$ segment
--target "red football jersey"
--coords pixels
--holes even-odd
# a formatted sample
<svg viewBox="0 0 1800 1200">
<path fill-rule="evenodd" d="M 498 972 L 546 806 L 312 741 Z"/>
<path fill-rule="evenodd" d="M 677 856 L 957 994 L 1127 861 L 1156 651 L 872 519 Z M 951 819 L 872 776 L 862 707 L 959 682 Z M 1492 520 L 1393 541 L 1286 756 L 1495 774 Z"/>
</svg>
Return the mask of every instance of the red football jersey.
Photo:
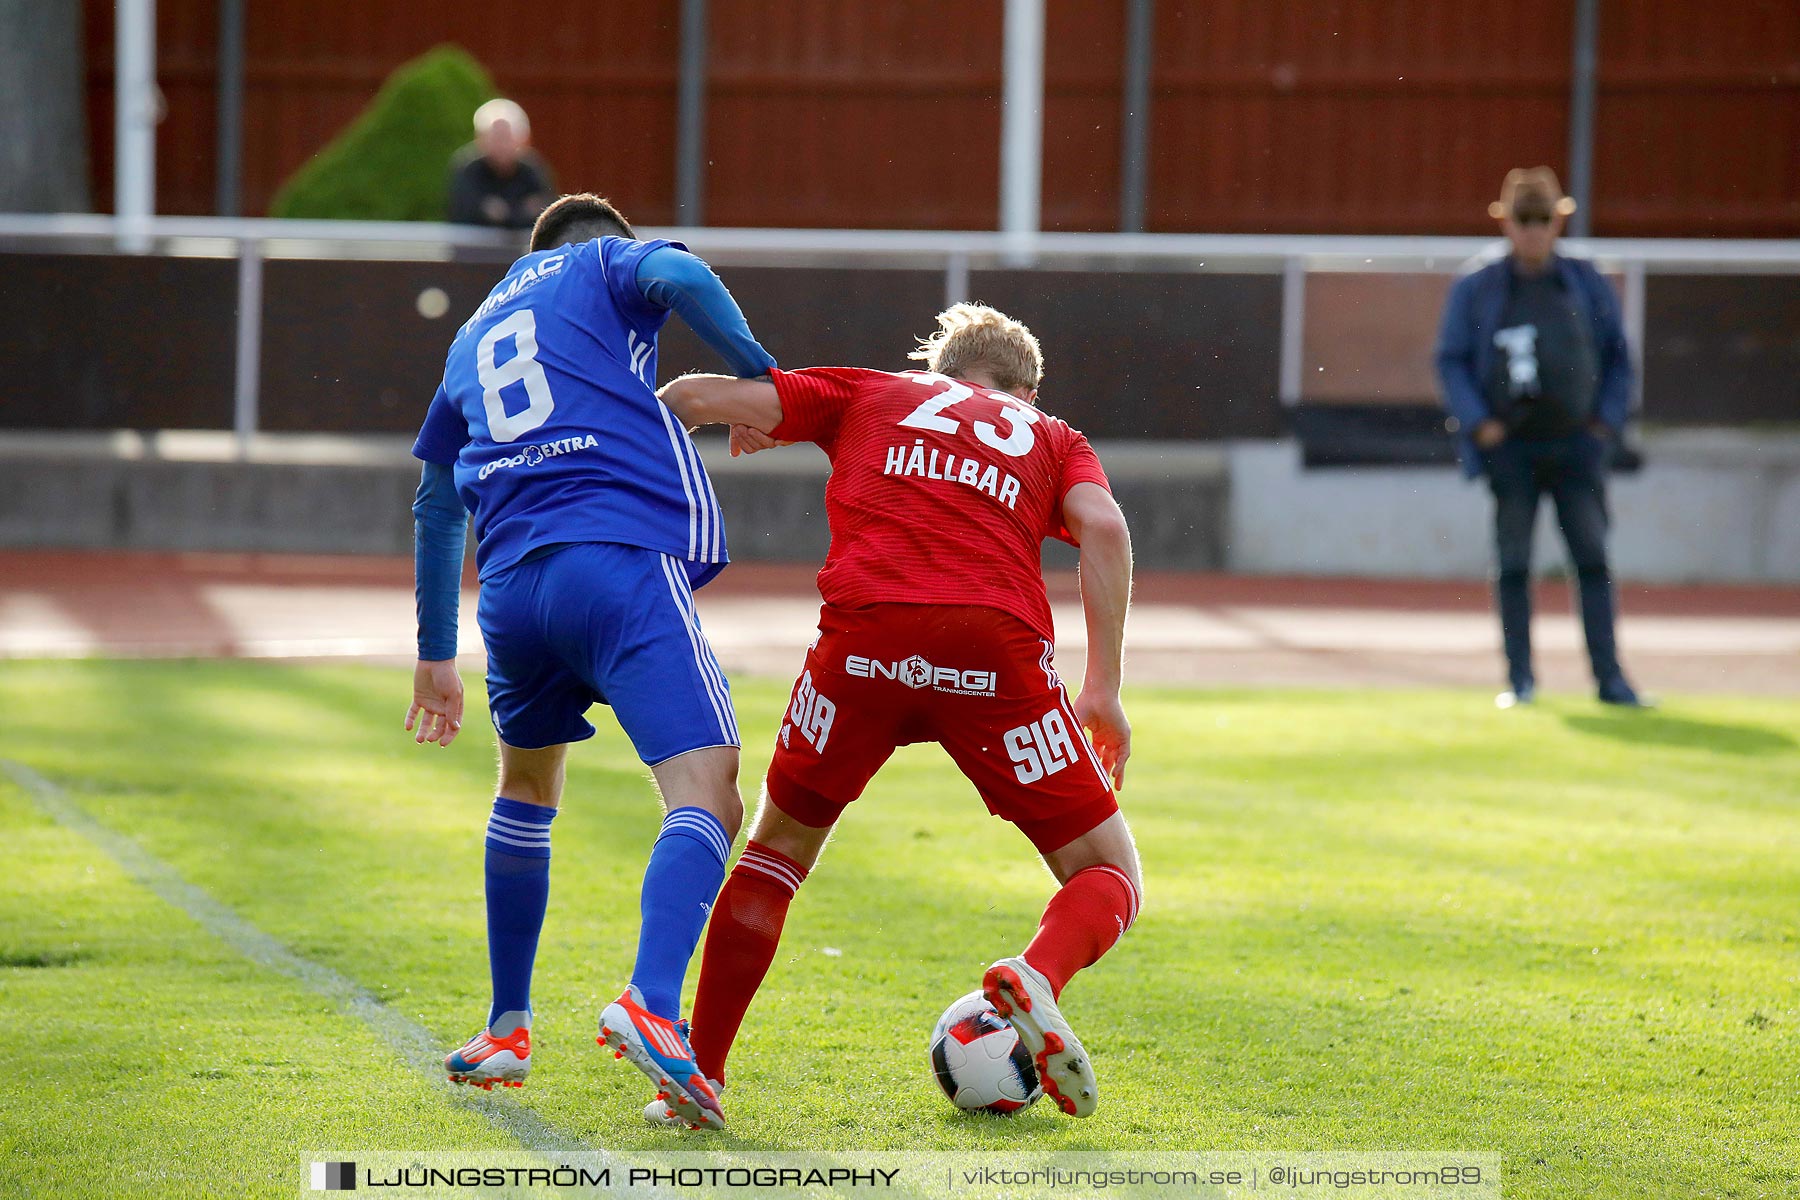
<svg viewBox="0 0 1800 1200">
<path fill-rule="evenodd" d="M 881 602 L 988 606 L 1017 615 L 1048 640 L 1054 635 L 1041 569 L 1041 542 L 1048 536 L 1074 543 L 1062 521 L 1062 500 L 1078 482 L 1109 486 L 1097 456 L 1083 435 L 1059 419 L 1002 392 L 922 371 L 895 374 L 856 367 L 770 372 L 782 405 L 783 421 L 772 433 L 778 440 L 817 442 L 833 463 L 825 497 L 832 543 L 818 585 L 826 603 L 852 609 Z"/>
</svg>

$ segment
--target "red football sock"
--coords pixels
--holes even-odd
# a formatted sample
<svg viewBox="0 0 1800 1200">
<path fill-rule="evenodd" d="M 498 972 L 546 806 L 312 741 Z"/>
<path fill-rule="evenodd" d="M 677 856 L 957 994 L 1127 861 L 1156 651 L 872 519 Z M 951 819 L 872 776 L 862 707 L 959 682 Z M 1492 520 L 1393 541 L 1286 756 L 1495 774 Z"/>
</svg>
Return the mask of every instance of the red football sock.
<svg viewBox="0 0 1800 1200">
<path fill-rule="evenodd" d="M 709 1079 L 724 1081 L 724 1064 L 752 999 L 774 958 L 790 902 L 808 872 L 791 858 L 750 840 L 716 900 L 706 940 L 693 1017 L 691 1042 L 699 1069 Z"/>
<path fill-rule="evenodd" d="M 1075 973 L 1099 960 L 1134 922 L 1139 906 L 1139 894 L 1126 874 L 1114 866 L 1102 865 L 1084 869 L 1070 878 L 1049 901 L 1036 935 L 1023 953 L 1026 962 L 1045 977 L 1057 997 Z"/>
</svg>

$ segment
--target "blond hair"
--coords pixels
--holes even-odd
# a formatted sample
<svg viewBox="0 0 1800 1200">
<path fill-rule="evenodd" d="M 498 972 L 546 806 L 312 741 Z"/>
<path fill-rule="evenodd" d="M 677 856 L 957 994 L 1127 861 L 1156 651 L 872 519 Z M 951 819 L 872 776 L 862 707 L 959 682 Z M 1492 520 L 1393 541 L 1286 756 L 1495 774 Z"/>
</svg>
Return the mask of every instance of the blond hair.
<svg viewBox="0 0 1800 1200">
<path fill-rule="evenodd" d="M 998 388 L 1008 391 L 1021 387 L 1036 389 L 1043 374 L 1042 353 L 1037 339 L 1024 324 L 986 305 L 960 302 L 937 314 L 938 329 L 921 343 L 908 357 L 925 362 L 931 371 L 954 378 L 966 378 L 974 371 L 982 368 Z"/>
</svg>

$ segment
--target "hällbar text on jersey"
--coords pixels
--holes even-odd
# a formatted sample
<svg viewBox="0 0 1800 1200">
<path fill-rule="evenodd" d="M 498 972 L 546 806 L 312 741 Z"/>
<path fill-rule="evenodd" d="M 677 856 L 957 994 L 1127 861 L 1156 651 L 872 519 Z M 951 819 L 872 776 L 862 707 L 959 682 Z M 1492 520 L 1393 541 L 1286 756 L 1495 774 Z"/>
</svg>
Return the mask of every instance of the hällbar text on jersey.
<svg viewBox="0 0 1800 1200">
<path fill-rule="evenodd" d="M 893 476 L 916 476 L 928 479 L 958 482 L 982 491 L 1011 508 L 1015 507 L 1020 493 L 1020 482 L 1015 476 L 1001 471 L 995 466 L 964 456 L 925 447 L 922 438 L 909 447 L 902 445 L 887 447 L 883 474 Z"/>
</svg>

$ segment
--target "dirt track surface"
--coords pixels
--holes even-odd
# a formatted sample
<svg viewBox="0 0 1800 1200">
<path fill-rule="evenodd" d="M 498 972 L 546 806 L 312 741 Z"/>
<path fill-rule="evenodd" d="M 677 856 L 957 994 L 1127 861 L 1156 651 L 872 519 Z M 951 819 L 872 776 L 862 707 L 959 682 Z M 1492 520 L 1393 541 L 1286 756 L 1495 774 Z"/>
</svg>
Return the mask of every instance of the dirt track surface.
<svg viewBox="0 0 1800 1200">
<path fill-rule="evenodd" d="M 330 657 L 411 659 L 414 627 L 410 561 L 402 559 L 263 555 L 0 552 L 0 657 Z M 1149 573 L 1139 576 L 1128 638 L 1128 677 L 1132 682 L 1212 686 L 1276 684 L 1331 687 L 1496 686 L 1503 676 L 1488 588 L 1483 582 L 1405 582 Z M 1629 672 L 1648 690 L 1800 694 L 1800 588 L 1628 587 L 1622 589 L 1621 647 Z M 814 632 L 818 603 L 811 566 L 739 564 L 699 594 L 703 624 L 728 672 L 792 676 Z M 1585 691 L 1591 686 L 1565 588 L 1546 584 L 1538 592 L 1537 650 L 1540 685 L 1545 691 Z M 1057 573 L 1048 580 L 1059 633 L 1059 666 L 1071 681 L 1080 677 L 1085 637 L 1074 574 Z M 462 612 L 462 650 L 479 655 L 471 579 Z"/>
</svg>

